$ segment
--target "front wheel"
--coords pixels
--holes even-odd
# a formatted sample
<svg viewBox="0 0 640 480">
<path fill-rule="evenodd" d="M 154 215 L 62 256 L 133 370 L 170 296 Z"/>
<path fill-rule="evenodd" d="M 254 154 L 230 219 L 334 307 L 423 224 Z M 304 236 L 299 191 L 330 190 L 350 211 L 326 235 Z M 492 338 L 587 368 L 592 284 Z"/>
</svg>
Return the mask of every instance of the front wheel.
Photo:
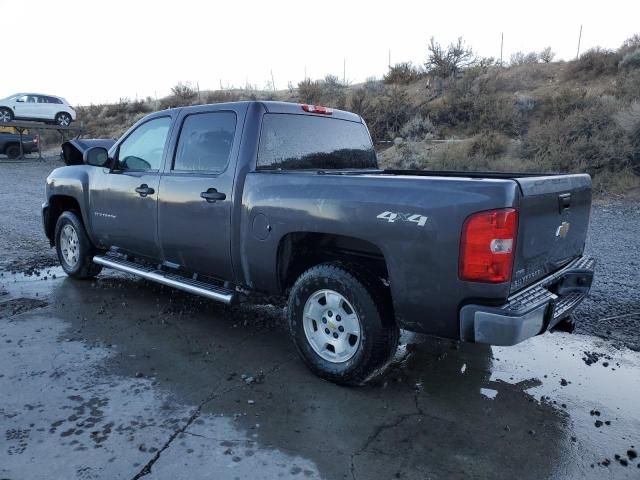
<svg viewBox="0 0 640 480">
<path fill-rule="evenodd" d="M 291 291 L 288 304 L 289 325 L 292 337 L 303 360 L 312 371 L 321 377 L 340 384 L 359 385 L 390 360 L 397 347 L 399 331 L 392 315 L 388 296 L 376 278 L 346 268 L 340 264 L 330 263 L 316 266 L 303 273 L 296 282 Z"/>
<path fill-rule="evenodd" d="M 55 123 L 60 126 L 65 127 L 69 126 L 71 124 L 72 120 L 71 116 L 67 113 L 61 112 L 63 113 L 58 113 L 55 118 Z"/>
<path fill-rule="evenodd" d="M 70 211 L 65 211 L 60 216 L 56 224 L 55 233 L 55 242 L 57 255 L 60 263 L 64 270 L 69 276 L 80 279 L 88 279 L 96 276 L 101 271 L 102 267 L 93 263 L 92 258 L 95 250 L 90 241 L 85 231 L 83 224 L 75 213 Z"/>
</svg>

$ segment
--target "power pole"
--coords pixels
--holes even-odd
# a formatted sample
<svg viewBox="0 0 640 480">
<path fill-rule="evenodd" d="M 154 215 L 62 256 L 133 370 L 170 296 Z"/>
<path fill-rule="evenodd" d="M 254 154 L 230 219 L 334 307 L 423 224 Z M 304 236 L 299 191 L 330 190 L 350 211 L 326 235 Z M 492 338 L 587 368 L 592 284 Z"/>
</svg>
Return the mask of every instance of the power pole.
<svg viewBox="0 0 640 480">
<path fill-rule="evenodd" d="M 580 27 L 578 43 L 577 51 L 576 60 L 579 58 L 580 50 L 581 39 L 582 33 L 582 25 L 580 25 Z"/>
<path fill-rule="evenodd" d="M 307 78 L 307 67 L 305 64 L 304 69 L 304 79 L 306 82 Z"/>
<path fill-rule="evenodd" d="M 391 68 L 391 51 L 389 48 L 388 55 L 388 67 L 390 71 Z"/>
<path fill-rule="evenodd" d="M 275 83 L 274 79 L 273 72 L 271 69 L 272 86 L 274 93 L 276 90 Z"/>
<path fill-rule="evenodd" d="M 346 56 L 343 60 L 343 84 L 347 85 L 346 84 Z"/>
<path fill-rule="evenodd" d="M 501 39 L 500 56 L 500 66 L 503 66 L 503 50 L 504 38 L 504 34 L 502 31 L 501 35 Z"/>
</svg>

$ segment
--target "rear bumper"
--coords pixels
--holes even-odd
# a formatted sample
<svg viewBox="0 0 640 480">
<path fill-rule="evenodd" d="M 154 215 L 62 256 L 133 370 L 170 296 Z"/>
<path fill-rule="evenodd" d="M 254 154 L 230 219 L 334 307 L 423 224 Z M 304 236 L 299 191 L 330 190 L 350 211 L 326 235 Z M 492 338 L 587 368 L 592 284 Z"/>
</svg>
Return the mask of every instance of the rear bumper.
<svg viewBox="0 0 640 480">
<path fill-rule="evenodd" d="M 552 328 L 569 315 L 588 294 L 593 280 L 595 262 L 594 258 L 582 256 L 576 259 L 560 270 L 546 277 L 537 283 L 511 296 L 505 304 L 497 306 L 491 306 L 471 304 L 463 306 L 460 311 L 460 338 L 464 341 L 506 346 L 516 344 Z"/>
</svg>

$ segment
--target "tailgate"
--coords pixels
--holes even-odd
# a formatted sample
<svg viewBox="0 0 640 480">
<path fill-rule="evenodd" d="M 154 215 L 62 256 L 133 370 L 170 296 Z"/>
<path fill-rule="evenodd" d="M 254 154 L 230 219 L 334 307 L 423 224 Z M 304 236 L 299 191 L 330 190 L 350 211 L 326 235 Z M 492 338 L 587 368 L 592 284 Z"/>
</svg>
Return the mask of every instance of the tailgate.
<svg viewBox="0 0 640 480">
<path fill-rule="evenodd" d="M 573 259 L 581 255 L 584 249 L 589 221 L 591 201 L 591 177 L 586 174 L 566 175 L 514 178 L 520 187 L 521 193 L 519 212 L 519 224 L 511 287 L 511 293 L 519 290 L 535 282 L 541 278 L 561 268 Z"/>
</svg>

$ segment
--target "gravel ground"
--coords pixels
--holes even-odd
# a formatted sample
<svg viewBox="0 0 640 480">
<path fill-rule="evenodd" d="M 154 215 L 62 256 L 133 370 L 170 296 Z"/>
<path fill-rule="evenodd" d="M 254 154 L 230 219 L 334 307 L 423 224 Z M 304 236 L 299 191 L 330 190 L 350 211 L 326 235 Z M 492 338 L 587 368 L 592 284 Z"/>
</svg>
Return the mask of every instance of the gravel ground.
<svg viewBox="0 0 640 480">
<path fill-rule="evenodd" d="M 586 251 L 597 259 L 595 282 L 589 298 L 585 300 L 576 313 L 577 333 L 591 334 L 617 341 L 639 352 L 640 349 L 640 201 L 596 202 L 593 208 Z"/>
<path fill-rule="evenodd" d="M 595 283 L 590 298 L 583 303 L 575 315 L 577 322 L 577 333 L 591 334 L 619 342 L 635 350 L 640 350 L 640 245 L 640 201 L 611 201 L 601 200 L 594 203 L 587 247 L 587 252 L 598 259 Z M 5 206 L 0 213 L 0 269 L 27 272 L 58 264 L 55 255 L 42 231 L 40 209 L 44 196 L 44 180 L 51 170 L 62 165 L 55 157 L 49 157 L 44 160 L 8 161 L 0 158 L 0 202 Z"/>
</svg>

